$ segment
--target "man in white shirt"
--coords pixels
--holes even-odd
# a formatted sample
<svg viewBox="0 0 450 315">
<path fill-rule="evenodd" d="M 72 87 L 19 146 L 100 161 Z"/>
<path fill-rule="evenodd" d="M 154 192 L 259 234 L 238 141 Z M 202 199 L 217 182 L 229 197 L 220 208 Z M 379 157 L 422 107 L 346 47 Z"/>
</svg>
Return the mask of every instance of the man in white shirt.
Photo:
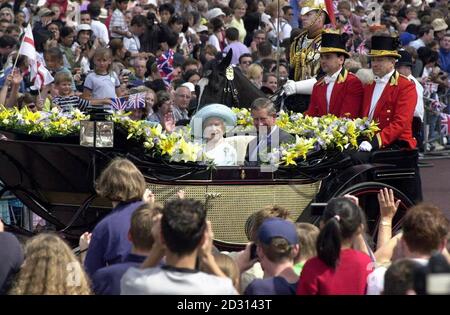
<svg viewBox="0 0 450 315">
<path fill-rule="evenodd" d="M 99 17 L 101 12 L 101 8 L 99 4 L 97 2 L 93 2 L 88 5 L 87 11 L 90 13 L 91 20 L 90 24 L 95 37 L 102 41 L 103 44 L 107 45 L 109 42 L 109 34 L 106 25 L 99 21 Z"/>
<path fill-rule="evenodd" d="M 418 39 L 410 43 L 409 45 L 417 50 L 421 47 L 425 47 L 427 44 L 431 43 L 434 39 L 434 31 L 432 27 L 433 26 L 427 25 L 422 25 L 419 30 Z"/>
<path fill-rule="evenodd" d="M 236 295 L 237 291 L 233 286 L 231 279 L 227 278 L 218 266 L 212 253 L 213 235 L 210 222 L 206 220 L 206 211 L 201 202 L 191 199 L 179 199 L 166 203 L 161 215 L 157 216 L 152 228 L 154 243 L 148 257 L 141 268 L 130 268 L 123 276 L 121 282 L 121 294 L 130 295 Z M 210 274 L 199 271 L 196 267 L 197 259 L 209 270 Z M 165 263 L 162 267 L 158 265 L 165 254 Z"/>
<path fill-rule="evenodd" d="M 125 48 L 130 52 L 132 57 L 137 57 L 141 48 L 140 40 L 139 38 L 145 31 L 147 27 L 147 18 L 141 15 L 138 15 L 133 17 L 131 21 L 130 30 L 132 37 L 123 39 L 123 43 Z"/>
<path fill-rule="evenodd" d="M 412 74 L 412 57 L 406 50 L 402 50 L 398 52 L 401 56 L 396 65 L 397 71 L 412 81 L 415 85 L 416 90 L 417 94 L 417 102 L 415 108 L 413 122 L 413 134 L 417 140 L 422 140 L 422 125 L 424 114 L 424 105 L 423 96 L 424 88 L 419 82 Z"/>
</svg>

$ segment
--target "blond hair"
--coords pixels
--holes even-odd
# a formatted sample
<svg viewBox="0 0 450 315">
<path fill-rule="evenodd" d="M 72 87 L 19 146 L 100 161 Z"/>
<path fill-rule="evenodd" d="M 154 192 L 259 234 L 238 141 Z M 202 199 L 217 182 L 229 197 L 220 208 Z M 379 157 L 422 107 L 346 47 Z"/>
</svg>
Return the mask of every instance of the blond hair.
<svg viewBox="0 0 450 315">
<path fill-rule="evenodd" d="M 65 82 L 72 82 L 72 76 L 67 72 L 60 72 L 55 74 L 54 80 L 55 84 L 59 84 Z"/>
<path fill-rule="evenodd" d="M 95 50 L 92 60 L 94 61 L 94 69 L 96 66 L 95 64 L 96 60 L 103 58 L 111 61 L 112 62 L 113 55 L 111 49 L 109 48 L 100 48 Z M 112 70 L 111 69 L 112 65 L 109 65 L 108 70 L 108 72 Z"/>
<path fill-rule="evenodd" d="M 98 179 L 97 179 L 95 187 L 97 193 L 101 196 L 107 198 L 112 201 L 123 202 L 129 202 L 141 200 L 146 188 L 145 180 L 142 174 L 133 163 L 126 159 L 122 158 L 115 158 L 103 171 Z"/>
<path fill-rule="evenodd" d="M 317 238 L 319 234 L 319 228 L 312 224 L 308 223 L 296 223 L 296 229 L 299 241 L 300 250 L 298 255 L 295 260 L 297 261 L 303 260 L 307 260 L 317 255 L 316 248 L 316 244 Z"/>
<path fill-rule="evenodd" d="M 238 0 L 236 0 L 233 5 L 232 8 L 234 10 L 238 9 L 245 6 L 246 8 L 247 6 L 247 5 L 244 1 Z"/>
<path fill-rule="evenodd" d="M 31 238 L 26 244 L 25 249 L 25 259 L 21 269 L 18 274 L 10 293 L 14 295 L 88 295 L 92 293 L 91 290 L 89 280 L 80 263 L 75 256 L 70 248 L 61 238 L 54 234 L 44 233 Z"/>
<path fill-rule="evenodd" d="M 250 80 L 254 80 L 260 77 L 263 73 L 263 69 L 260 65 L 256 64 L 252 64 L 248 67 L 247 72 L 247 78 Z"/>
<path fill-rule="evenodd" d="M 232 280 L 233 285 L 239 293 L 240 283 L 240 272 L 238 267 L 234 259 L 227 255 L 225 254 L 219 253 L 215 255 L 214 254 L 214 258 L 216 263 L 221 270 L 226 276 Z"/>
</svg>

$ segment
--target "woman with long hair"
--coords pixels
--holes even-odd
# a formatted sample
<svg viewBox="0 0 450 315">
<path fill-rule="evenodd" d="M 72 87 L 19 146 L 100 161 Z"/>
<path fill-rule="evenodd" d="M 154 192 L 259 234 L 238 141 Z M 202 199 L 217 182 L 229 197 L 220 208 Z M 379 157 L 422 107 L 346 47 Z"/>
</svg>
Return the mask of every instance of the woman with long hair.
<svg viewBox="0 0 450 315">
<path fill-rule="evenodd" d="M 25 250 L 25 260 L 16 278 L 10 291 L 12 295 L 91 295 L 90 282 L 80 263 L 70 248 L 61 238 L 54 234 L 42 233 L 32 238 L 26 243 Z"/>
<path fill-rule="evenodd" d="M 360 251 L 352 249 L 352 245 L 364 230 L 365 217 L 363 212 L 360 207 L 351 200 L 345 197 L 333 198 L 327 205 L 322 216 L 320 224 L 321 229 L 316 244 L 317 256 L 307 261 L 304 266 L 297 288 L 297 295 L 336 295 L 340 294 L 353 295 L 365 295 L 367 288 L 367 278 L 373 268 L 373 263 L 368 255 Z"/>
</svg>

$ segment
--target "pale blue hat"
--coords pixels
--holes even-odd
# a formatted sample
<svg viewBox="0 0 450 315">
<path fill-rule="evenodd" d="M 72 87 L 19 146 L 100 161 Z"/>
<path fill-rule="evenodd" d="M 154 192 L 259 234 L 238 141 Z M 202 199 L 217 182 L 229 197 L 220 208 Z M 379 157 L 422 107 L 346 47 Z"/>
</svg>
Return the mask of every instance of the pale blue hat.
<svg viewBox="0 0 450 315">
<path fill-rule="evenodd" d="M 217 118 L 222 119 L 227 130 L 232 128 L 236 126 L 237 118 L 235 113 L 228 107 L 222 104 L 212 104 L 204 107 L 199 110 L 191 119 L 190 124 L 192 131 L 194 135 L 202 135 L 203 131 L 203 125 L 206 120 L 213 117 Z"/>
</svg>

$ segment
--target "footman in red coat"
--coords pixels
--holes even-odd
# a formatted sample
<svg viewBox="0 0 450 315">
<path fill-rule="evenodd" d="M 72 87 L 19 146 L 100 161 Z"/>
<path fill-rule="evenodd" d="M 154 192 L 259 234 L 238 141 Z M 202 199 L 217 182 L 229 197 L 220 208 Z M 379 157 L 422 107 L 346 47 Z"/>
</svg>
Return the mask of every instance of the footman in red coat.
<svg viewBox="0 0 450 315">
<path fill-rule="evenodd" d="M 398 43 L 398 39 L 386 36 L 372 36 L 372 48 L 369 54 L 371 58 L 371 65 L 375 78 L 373 82 L 364 86 L 364 95 L 361 116 L 377 121 L 381 130 L 371 142 L 363 141 L 359 147 L 360 151 L 371 151 L 375 149 L 396 145 L 401 148 L 405 148 L 412 149 L 416 147 L 416 140 L 412 134 L 412 122 L 417 99 L 417 93 L 415 89 L 415 85 L 406 77 L 398 73 L 395 69 L 396 59 L 401 57 L 397 51 Z"/>
<path fill-rule="evenodd" d="M 361 117 L 367 117 L 371 120 L 378 122 L 380 131 L 371 141 L 362 141 L 359 147 L 359 152 L 352 156 L 354 160 L 360 160 L 364 162 L 365 157 L 374 162 L 372 151 L 377 151 L 381 149 L 394 150 L 412 150 L 416 148 L 416 140 L 412 133 L 412 122 L 417 100 L 417 94 L 415 86 L 408 78 L 400 74 L 395 70 L 396 60 L 401 57 L 397 50 L 399 42 L 397 38 L 386 36 L 373 36 L 371 48 L 369 55 L 371 59 L 371 67 L 375 76 L 374 82 L 365 85 Z M 417 203 L 422 199 L 420 173 L 417 164 L 418 155 L 405 153 L 404 159 L 392 162 L 399 168 L 414 168 L 415 177 L 411 180 L 400 178 L 395 181 L 391 179 L 390 183 L 400 190 Z"/>
<path fill-rule="evenodd" d="M 311 116 L 320 116 L 332 114 L 338 117 L 343 117 L 356 118 L 360 114 L 363 95 L 363 87 L 361 82 L 354 74 L 350 73 L 343 67 L 345 60 L 349 55 L 345 48 L 345 44 L 347 40 L 346 36 L 329 30 L 322 34 L 322 42 L 320 50 L 320 59 L 321 69 L 327 74 L 314 85 L 308 110 L 304 114 Z"/>
</svg>

